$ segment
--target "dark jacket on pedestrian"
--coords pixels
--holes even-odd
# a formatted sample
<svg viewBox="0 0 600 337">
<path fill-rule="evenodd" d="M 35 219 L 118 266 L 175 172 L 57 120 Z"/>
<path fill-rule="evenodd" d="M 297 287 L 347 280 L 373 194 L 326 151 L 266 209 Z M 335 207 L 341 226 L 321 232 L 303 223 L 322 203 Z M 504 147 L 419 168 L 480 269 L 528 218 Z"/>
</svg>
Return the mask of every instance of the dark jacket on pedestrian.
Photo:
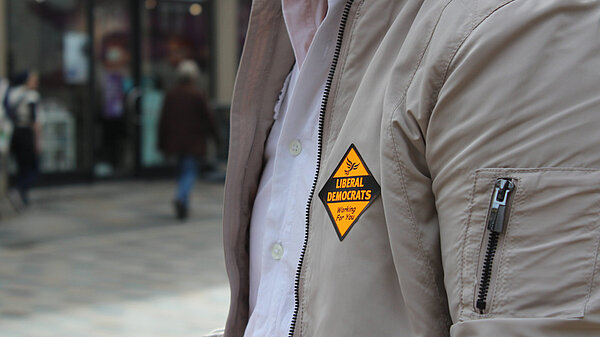
<svg viewBox="0 0 600 337">
<path fill-rule="evenodd" d="M 203 156 L 206 154 L 206 144 L 208 138 L 212 138 L 218 141 L 217 127 L 209 108 L 206 100 L 202 92 L 190 83 L 181 83 L 170 90 L 167 94 L 164 101 L 159 125 L 159 148 L 164 154 L 171 155 L 180 155 L 189 154 Z"/>
</svg>

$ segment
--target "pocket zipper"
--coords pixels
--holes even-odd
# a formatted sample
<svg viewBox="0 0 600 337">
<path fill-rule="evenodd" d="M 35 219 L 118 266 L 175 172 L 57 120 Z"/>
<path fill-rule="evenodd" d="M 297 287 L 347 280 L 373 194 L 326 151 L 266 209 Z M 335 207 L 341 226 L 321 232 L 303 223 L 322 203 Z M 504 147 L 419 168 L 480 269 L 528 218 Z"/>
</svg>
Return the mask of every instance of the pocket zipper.
<svg viewBox="0 0 600 337">
<path fill-rule="evenodd" d="M 478 296 L 476 303 L 476 307 L 480 314 L 484 314 L 487 306 L 487 300 L 493 268 L 494 259 L 496 252 L 500 235 L 503 232 L 506 219 L 507 203 L 510 193 L 514 190 L 515 186 L 511 179 L 505 178 L 499 178 L 496 182 L 493 194 L 486 227 L 488 231 L 488 242 L 484 258 L 479 285 Z"/>
</svg>

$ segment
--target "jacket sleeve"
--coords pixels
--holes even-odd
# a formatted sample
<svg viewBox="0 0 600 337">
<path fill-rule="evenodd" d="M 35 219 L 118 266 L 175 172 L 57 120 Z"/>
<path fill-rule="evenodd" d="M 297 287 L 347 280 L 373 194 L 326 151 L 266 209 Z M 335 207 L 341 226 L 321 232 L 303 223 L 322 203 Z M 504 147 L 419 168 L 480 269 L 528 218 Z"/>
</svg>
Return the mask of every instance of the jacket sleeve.
<svg viewBox="0 0 600 337">
<path fill-rule="evenodd" d="M 430 173 L 440 232 L 440 242 L 445 284 L 453 324 L 449 333 L 454 337 L 489 336 L 596 336 L 600 334 L 600 289 L 598 285 L 598 246 L 600 235 L 600 46 L 600 3 L 596 1 L 510 0 L 473 23 L 473 27 L 450 56 L 424 135 L 426 146 L 425 156 Z"/>
<path fill-rule="evenodd" d="M 164 154 L 168 153 L 167 149 L 169 140 L 168 139 L 168 135 L 170 127 L 169 123 L 170 119 L 167 115 L 171 109 L 170 104 L 171 106 L 171 94 L 167 93 L 163 101 L 160 114 L 158 126 L 158 149 Z"/>
<path fill-rule="evenodd" d="M 201 113 L 201 121 L 203 124 L 203 128 L 207 137 L 212 139 L 219 145 L 221 141 L 219 131 L 219 127 L 217 122 L 215 118 L 214 112 L 211 108 L 209 102 L 204 94 L 199 94 L 198 98 L 198 102 L 199 110 Z"/>
</svg>

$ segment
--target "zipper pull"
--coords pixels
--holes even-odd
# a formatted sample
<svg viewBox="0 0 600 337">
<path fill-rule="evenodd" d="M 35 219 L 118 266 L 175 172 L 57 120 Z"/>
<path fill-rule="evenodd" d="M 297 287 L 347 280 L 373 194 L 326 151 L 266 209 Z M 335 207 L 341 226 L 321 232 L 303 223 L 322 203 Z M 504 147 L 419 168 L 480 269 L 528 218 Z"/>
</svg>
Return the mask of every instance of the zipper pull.
<svg viewBox="0 0 600 337">
<path fill-rule="evenodd" d="M 506 208 L 509 193 L 514 190 L 515 184 L 509 179 L 501 178 L 496 181 L 491 209 L 488 222 L 488 230 L 496 233 L 500 233 L 503 231 L 505 218 Z"/>
</svg>

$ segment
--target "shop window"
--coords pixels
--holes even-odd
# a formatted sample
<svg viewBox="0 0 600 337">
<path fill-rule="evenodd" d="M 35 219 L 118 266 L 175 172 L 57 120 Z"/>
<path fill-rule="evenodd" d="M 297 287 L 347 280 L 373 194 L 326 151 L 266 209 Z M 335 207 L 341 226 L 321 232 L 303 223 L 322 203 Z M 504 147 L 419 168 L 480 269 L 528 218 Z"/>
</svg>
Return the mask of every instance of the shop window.
<svg viewBox="0 0 600 337">
<path fill-rule="evenodd" d="M 72 0 L 48 0 L 44 1 L 28 0 L 8 0 L 9 72 L 12 78 L 27 70 L 37 70 L 40 76 L 40 88 L 41 100 L 39 104 L 40 118 L 42 125 L 42 151 L 40 161 L 40 168 L 43 173 L 69 172 L 84 168 L 86 159 L 86 147 L 90 140 L 82 132 L 87 118 L 85 101 L 89 100 L 87 89 L 89 78 L 89 63 L 87 26 L 84 1 Z"/>
</svg>

